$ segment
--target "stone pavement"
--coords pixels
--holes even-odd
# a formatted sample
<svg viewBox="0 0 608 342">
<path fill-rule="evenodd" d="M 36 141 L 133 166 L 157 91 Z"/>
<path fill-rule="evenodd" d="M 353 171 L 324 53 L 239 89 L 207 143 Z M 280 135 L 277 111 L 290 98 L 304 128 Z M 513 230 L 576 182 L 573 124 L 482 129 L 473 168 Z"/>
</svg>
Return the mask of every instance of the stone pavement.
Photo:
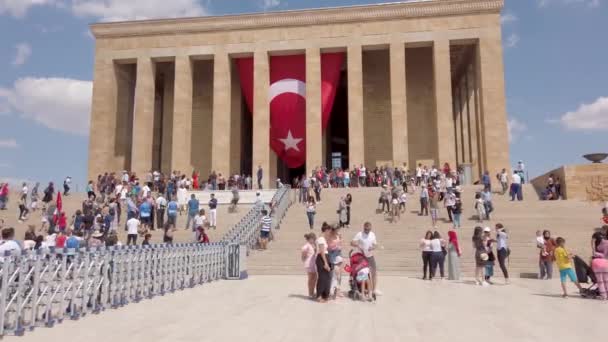
<svg viewBox="0 0 608 342">
<path fill-rule="evenodd" d="M 598 340 L 605 339 L 605 329 L 600 318 L 608 316 L 608 303 L 574 296 L 568 299 L 560 298 L 559 279 L 547 281 L 516 279 L 509 286 L 497 285 L 485 288 L 471 285 L 471 281 L 457 282 L 430 282 L 404 277 L 383 277 L 379 283 L 384 293 L 376 303 L 356 302 L 346 298 L 327 304 L 319 304 L 306 298 L 305 280 L 303 276 L 254 276 L 245 281 L 221 281 L 92 316 L 85 317 L 78 321 L 67 321 L 52 328 L 39 328 L 21 338 L 7 337 L 11 341 L 57 341 L 66 339 L 91 342 L 124 341 L 261 341 L 265 342 L 318 341 L 438 341 L 465 342 L 486 340 L 496 342 L 509 341 L 528 342 Z"/>
</svg>

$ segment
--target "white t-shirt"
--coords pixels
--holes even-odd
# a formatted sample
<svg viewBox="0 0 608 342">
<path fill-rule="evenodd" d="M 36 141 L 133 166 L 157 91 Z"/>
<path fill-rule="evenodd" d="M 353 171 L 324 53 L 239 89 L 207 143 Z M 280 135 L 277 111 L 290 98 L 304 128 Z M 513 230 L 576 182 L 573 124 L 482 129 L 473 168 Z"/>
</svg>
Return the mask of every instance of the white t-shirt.
<svg viewBox="0 0 608 342">
<path fill-rule="evenodd" d="M 430 242 L 430 247 L 432 252 L 441 252 L 442 250 L 442 243 L 440 239 L 432 239 Z"/>
<path fill-rule="evenodd" d="M 194 219 L 195 221 L 195 227 L 200 227 L 204 226 L 205 220 L 206 222 L 206 217 L 203 215 L 196 215 Z"/>
<path fill-rule="evenodd" d="M 25 185 L 22 189 L 22 193 L 23 195 L 27 195 L 28 193 L 28 187 L 26 186 Z"/>
<path fill-rule="evenodd" d="M 507 183 L 508 181 L 508 177 L 507 173 L 502 173 L 500 177 L 501 184 L 502 183 Z"/>
<path fill-rule="evenodd" d="M 366 177 L 366 169 L 367 168 L 364 167 L 360 168 L 360 177 Z"/>
<path fill-rule="evenodd" d="M 357 243 L 359 247 L 366 257 L 370 257 L 373 256 L 373 251 L 369 250 L 377 244 L 376 237 L 374 232 L 370 231 L 368 235 L 363 232 L 358 232 L 352 240 Z"/>
<path fill-rule="evenodd" d="M 421 246 L 421 250 L 424 252 L 430 252 L 432 251 L 431 246 L 431 240 L 426 239 L 422 239 L 420 244 Z"/>
<path fill-rule="evenodd" d="M 512 176 L 512 183 L 515 184 L 520 184 L 521 182 L 521 177 L 516 173 L 515 172 Z"/>
<path fill-rule="evenodd" d="M 142 188 L 142 194 L 143 198 L 146 198 L 150 192 L 150 188 L 146 185 Z"/>
<path fill-rule="evenodd" d="M 156 205 L 159 207 L 157 208 L 166 207 L 167 205 L 167 201 L 163 196 L 159 196 L 156 200 Z"/>
<path fill-rule="evenodd" d="M 123 185 L 121 184 L 117 184 L 115 187 L 115 195 L 118 196 L 121 194 L 123 187 Z"/>
<path fill-rule="evenodd" d="M 21 247 L 16 241 L 12 240 L 2 240 L 4 241 L 0 241 L 0 261 L 4 260 L 4 256 L 5 252 L 10 251 L 20 251 Z"/>
<path fill-rule="evenodd" d="M 325 254 L 329 253 L 328 252 L 327 247 L 327 243 L 326 239 L 322 236 L 321 235 L 318 239 L 317 237 L 316 243 L 317 247 L 317 251 L 321 251 L 320 246 L 324 246 Z"/>
<path fill-rule="evenodd" d="M 136 218 L 132 218 L 127 221 L 127 228 L 128 234 L 138 234 L 138 228 L 140 224 L 140 221 Z"/>
</svg>

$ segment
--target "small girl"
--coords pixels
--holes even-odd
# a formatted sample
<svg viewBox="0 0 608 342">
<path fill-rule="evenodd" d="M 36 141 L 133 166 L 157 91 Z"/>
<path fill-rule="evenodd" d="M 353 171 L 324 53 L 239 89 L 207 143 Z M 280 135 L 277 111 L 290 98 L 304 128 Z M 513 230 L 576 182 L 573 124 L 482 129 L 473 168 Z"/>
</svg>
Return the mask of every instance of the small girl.
<svg viewBox="0 0 608 342">
<path fill-rule="evenodd" d="M 317 281 L 317 271 L 315 263 L 316 253 L 315 247 L 316 235 L 313 233 L 309 233 L 304 235 L 306 242 L 301 249 L 301 260 L 308 277 L 307 285 L 308 289 L 308 294 L 311 299 L 316 298 L 315 293 L 315 289 Z"/>
<path fill-rule="evenodd" d="M 150 245 L 150 241 L 152 236 L 150 233 L 146 233 L 144 237 L 144 239 L 142 243 L 142 246 L 148 246 Z"/>
<path fill-rule="evenodd" d="M 399 197 L 399 207 L 400 211 L 404 213 L 406 209 L 407 195 L 405 191 L 404 192 L 403 191 Z"/>
<path fill-rule="evenodd" d="M 460 228 L 461 226 L 462 205 L 461 199 L 457 198 L 454 206 L 452 210 L 453 220 L 453 225 L 454 229 Z"/>
<path fill-rule="evenodd" d="M 483 222 L 483 220 L 486 215 L 486 213 L 483 199 L 482 198 L 480 193 L 476 193 L 475 198 L 475 208 L 477 212 L 478 216 L 478 222 Z"/>
<path fill-rule="evenodd" d="M 369 278 L 370 272 L 370 268 L 368 267 L 364 267 L 358 271 L 356 277 L 356 281 L 360 284 L 361 290 L 363 297 L 369 301 L 371 301 L 372 300 L 371 291 L 370 276 Z"/>
<path fill-rule="evenodd" d="M 334 265 L 334 272 L 332 275 L 331 284 L 331 288 L 330 292 L 334 298 L 332 299 L 336 299 L 336 297 L 341 296 L 340 289 L 341 285 L 341 281 L 342 275 L 340 270 L 342 269 L 343 263 L 343 258 L 340 256 L 336 256 L 333 263 Z"/>
</svg>

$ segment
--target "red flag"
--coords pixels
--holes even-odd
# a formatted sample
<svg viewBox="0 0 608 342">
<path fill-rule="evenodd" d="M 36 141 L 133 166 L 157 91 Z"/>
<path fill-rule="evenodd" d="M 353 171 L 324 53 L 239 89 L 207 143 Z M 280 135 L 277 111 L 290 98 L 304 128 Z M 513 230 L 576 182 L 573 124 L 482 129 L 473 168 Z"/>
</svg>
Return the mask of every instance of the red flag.
<svg viewBox="0 0 608 342">
<path fill-rule="evenodd" d="M 269 89 L 270 117 L 270 146 L 289 168 L 296 168 L 305 164 L 306 160 L 306 64 L 305 55 L 293 55 L 289 56 L 270 56 L 270 85 Z M 321 62 L 322 130 L 326 129 L 332 109 L 344 57 L 343 53 L 321 54 Z M 247 104 L 251 112 L 253 112 L 253 93 L 254 89 L 253 70 L 254 66 L 253 58 L 242 58 L 237 61 L 243 93 Z"/>
<path fill-rule="evenodd" d="M 58 214 L 62 212 L 62 201 L 61 192 L 58 192 L 57 196 L 56 203 L 57 212 Z"/>
</svg>

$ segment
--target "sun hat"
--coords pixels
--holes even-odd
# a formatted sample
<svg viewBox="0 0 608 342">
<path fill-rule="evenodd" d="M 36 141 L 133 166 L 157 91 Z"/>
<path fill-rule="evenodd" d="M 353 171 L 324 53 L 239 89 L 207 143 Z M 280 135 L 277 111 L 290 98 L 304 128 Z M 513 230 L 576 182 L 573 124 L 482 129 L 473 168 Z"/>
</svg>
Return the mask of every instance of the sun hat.
<svg viewBox="0 0 608 342">
<path fill-rule="evenodd" d="M 491 232 L 491 228 L 490 227 L 486 227 L 482 230 L 485 232 Z"/>
<path fill-rule="evenodd" d="M 92 234 L 91 236 L 94 238 L 98 238 L 103 236 L 103 232 L 102 234 L 99 230 L 95 230 Z"/>
</svg>

